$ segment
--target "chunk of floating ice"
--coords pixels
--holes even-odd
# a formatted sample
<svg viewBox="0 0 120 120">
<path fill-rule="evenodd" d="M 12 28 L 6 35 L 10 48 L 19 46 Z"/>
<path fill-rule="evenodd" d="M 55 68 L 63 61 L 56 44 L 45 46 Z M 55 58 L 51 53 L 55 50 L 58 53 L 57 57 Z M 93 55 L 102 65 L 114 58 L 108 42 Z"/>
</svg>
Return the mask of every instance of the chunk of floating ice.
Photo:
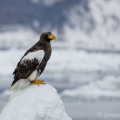
<svg viewBox="0 0 120 120">
<path fill-rule="evenodd" d="M 14 91 L 5 107 L 3 109 L 0 115 L 0 120 L 72 120 L 66 113 L 64 108 L 63 103 L 60 97 L 57 93 L 56 89 L 54 89 L 51 85 L 45 84 L 47 85 L 39 85 L 41 86 L 33 85 L 27 86 L 26 88 L 22 89 L 21 89 Z"/>
</svg>

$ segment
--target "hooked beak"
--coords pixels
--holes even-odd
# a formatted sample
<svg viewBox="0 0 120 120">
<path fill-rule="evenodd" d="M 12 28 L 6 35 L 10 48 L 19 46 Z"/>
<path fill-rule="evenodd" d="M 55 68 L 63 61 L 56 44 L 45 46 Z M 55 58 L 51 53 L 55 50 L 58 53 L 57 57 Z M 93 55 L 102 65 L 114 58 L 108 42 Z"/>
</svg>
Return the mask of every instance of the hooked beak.
<svg viewBox="0 0 120 120">
<path fill-rule="evenodd" d="M 56 39 L 56 36 L 52 34 L 48 36 L 49 39 L 54 40 Z"/>
</svg>

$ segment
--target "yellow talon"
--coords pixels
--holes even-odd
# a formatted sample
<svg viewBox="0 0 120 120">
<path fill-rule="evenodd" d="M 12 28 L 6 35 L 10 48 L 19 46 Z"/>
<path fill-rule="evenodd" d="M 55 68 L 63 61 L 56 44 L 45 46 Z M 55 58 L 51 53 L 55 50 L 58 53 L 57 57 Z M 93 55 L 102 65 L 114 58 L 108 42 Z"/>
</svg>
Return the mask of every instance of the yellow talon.
<svg viewBox="0 0 120 120">
<path fill-rule="evenodd" d="M 35 78 L 33 82 L 32 80 L 32 84 L 37 84 L 37 85 L 41 84 L 45 84 L 43 80 L 38 80 L 36 77 L 36 80 Z"/>
</svg>

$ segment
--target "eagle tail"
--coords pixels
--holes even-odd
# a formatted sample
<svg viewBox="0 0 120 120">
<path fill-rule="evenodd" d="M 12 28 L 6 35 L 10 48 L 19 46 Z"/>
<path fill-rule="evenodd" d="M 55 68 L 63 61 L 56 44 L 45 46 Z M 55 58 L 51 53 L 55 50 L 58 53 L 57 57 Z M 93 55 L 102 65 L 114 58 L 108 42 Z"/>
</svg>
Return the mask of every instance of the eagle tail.
<svg viewBox="0 0 120 120">
<path fill-rule="evenodd" d="M 18 81 L 12 85 L 10 89 L 10 91 L 13 91 L 18 88 L 19 84 L 20 81 Z"/>
<path fill-rule="evenodd" d="M 21 79 L 19 80 L 12 85 L 10 91 L 15 91 L 13 90 L 24 88 L 26 85 L 27 87 L 28 81 L 27 79 Z"/>
</svg>

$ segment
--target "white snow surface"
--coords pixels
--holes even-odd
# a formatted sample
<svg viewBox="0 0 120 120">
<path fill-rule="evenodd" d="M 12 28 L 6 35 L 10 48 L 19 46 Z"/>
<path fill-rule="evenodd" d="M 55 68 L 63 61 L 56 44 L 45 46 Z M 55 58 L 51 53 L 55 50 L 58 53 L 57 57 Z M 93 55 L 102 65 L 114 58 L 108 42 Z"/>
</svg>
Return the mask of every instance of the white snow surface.
<svg viewBox="0 0 120 120">
<path fill-rule="evenodd" d="M 120 34 L 120 0 L 88 0 L 88 11 L 86 11 L 86 7 L 80 3 L 69 8 L 72 8 L 70 9 L 66 9 L 63 13 L 67 20 L 62 26 L 62 33 L 59 33 L 58 29 L 52 27 L 54 26 L 48 23 L 45 27 L 40 27 L 41 31 L 41 32 L 50 31 L 56 35 L 57 37 L 57 41 L 53 43 L 55 47 L 64 48 L 62 47 L 69 48 L 79 48 L 97 50 L 108 50 L 113 51 L 120 50 L 120 42 L 119 38 Z M 41 34 L 37 33 L 28 26 L 13 25 L 9 26 L 8 27 L 7 25 L 0 28 L 0 48 L 15 48 L 28 47 L 33 45 L 34 41 L 38 41 L 40 35 Z M 52 5 L 58 2 L 63 1 L 61 0 L 42 0 L 44 1 L 38 0 L 30 0 L 34 3 L 37 3 L 41 1 L 41 2 L 46 4 L 47 5 Z M 39 20 L 35 19 L 34 21 L 33 19 L 33 26 L 36 27 L 40 26 Z M 75 19 L 70 19 L 73 18 Z M 65 40 L 64 42 L 62 41 Z"/>
<path fill-rule="evenodd" d="M 34 52 L 30 52 L 25 56 L 24 56 L 22 60 L 33 60 L 35 58 L 40 62 L 41 62 L 43 58 L 45 53 L 44 52 L 43 50 L 39 50 Z"/>
<path fill-rule="evenodd" d="M 47 85 L 41 85 L 39 86 L 35 85 L 31 85 L 25 88 L 26 89 L 17 90 L 13 93 L 9 99 L 9 100 L 6 105 L 3 109 L 0 115 L 0 120 L 72 120 L 66 113 L 64 108 L 63 103 L 60 97 L 57 93 L 56 89 L 54 89 L 51 85 L 45 84 Z"/>
<path fill-rule="evenodd" d="M 50 72 L 59 72 L 63 73 L 70 72 L 91 72 L 108 71 L 116 71 L 120 70 L 120 56 L 119 54 L 109 53 L 103 54 L 105 53 L 89 53 L 85 51 L 69 50 L 55 50 L 55 48 L 52 52 L 52 54 L 50 60 L 49 60 L 47 65 L 45 69 L 45 71 Z M 26 51 L 25 49 L 21 50 L 12 49 L 14 50 L 4 51 L 0 51 L 0 56 L 2 56 L 0 60 L 0 65 L 2 69 L 0 69 L 0 75 L 11 75 L 15 68 L 18 62 L 21 58 L 25 52 Z"/>
<path fill-rule="evenodd" d="M 119 38 L 120 32 L 120 9 L 120 0 L 88 0 L 88 11 L 86 11 L 86 8 L 80 4 L 77 5 L 73 7 L 69 11 L 69 9 L 65 11 L 67 17 L 67 21 L 64 25 L 63 31 L 65 40 L 67 40 L 66 42 L 68 46 L 68 42 L 69 43 L 69 47 L 80 47 L 89 49 L 93 49 L 98 50 L 96 49 L 103 50 L 120 50 L 120 42 Z M 73 18 L 75 19 L 70 19 Z"/>
<path fill-rule="evenodd" d="M 69 97 L 78 99 L 89 100 L 105 99 L 120 99 L 120 77 L 110 76 L 105 77 L 104 79 L 93 82 L 87 85 L 82 86 L 78 88 L 70 90 L 67 90 L 63 91 L 62 96 L 65 97 Z"/>
</svg>

